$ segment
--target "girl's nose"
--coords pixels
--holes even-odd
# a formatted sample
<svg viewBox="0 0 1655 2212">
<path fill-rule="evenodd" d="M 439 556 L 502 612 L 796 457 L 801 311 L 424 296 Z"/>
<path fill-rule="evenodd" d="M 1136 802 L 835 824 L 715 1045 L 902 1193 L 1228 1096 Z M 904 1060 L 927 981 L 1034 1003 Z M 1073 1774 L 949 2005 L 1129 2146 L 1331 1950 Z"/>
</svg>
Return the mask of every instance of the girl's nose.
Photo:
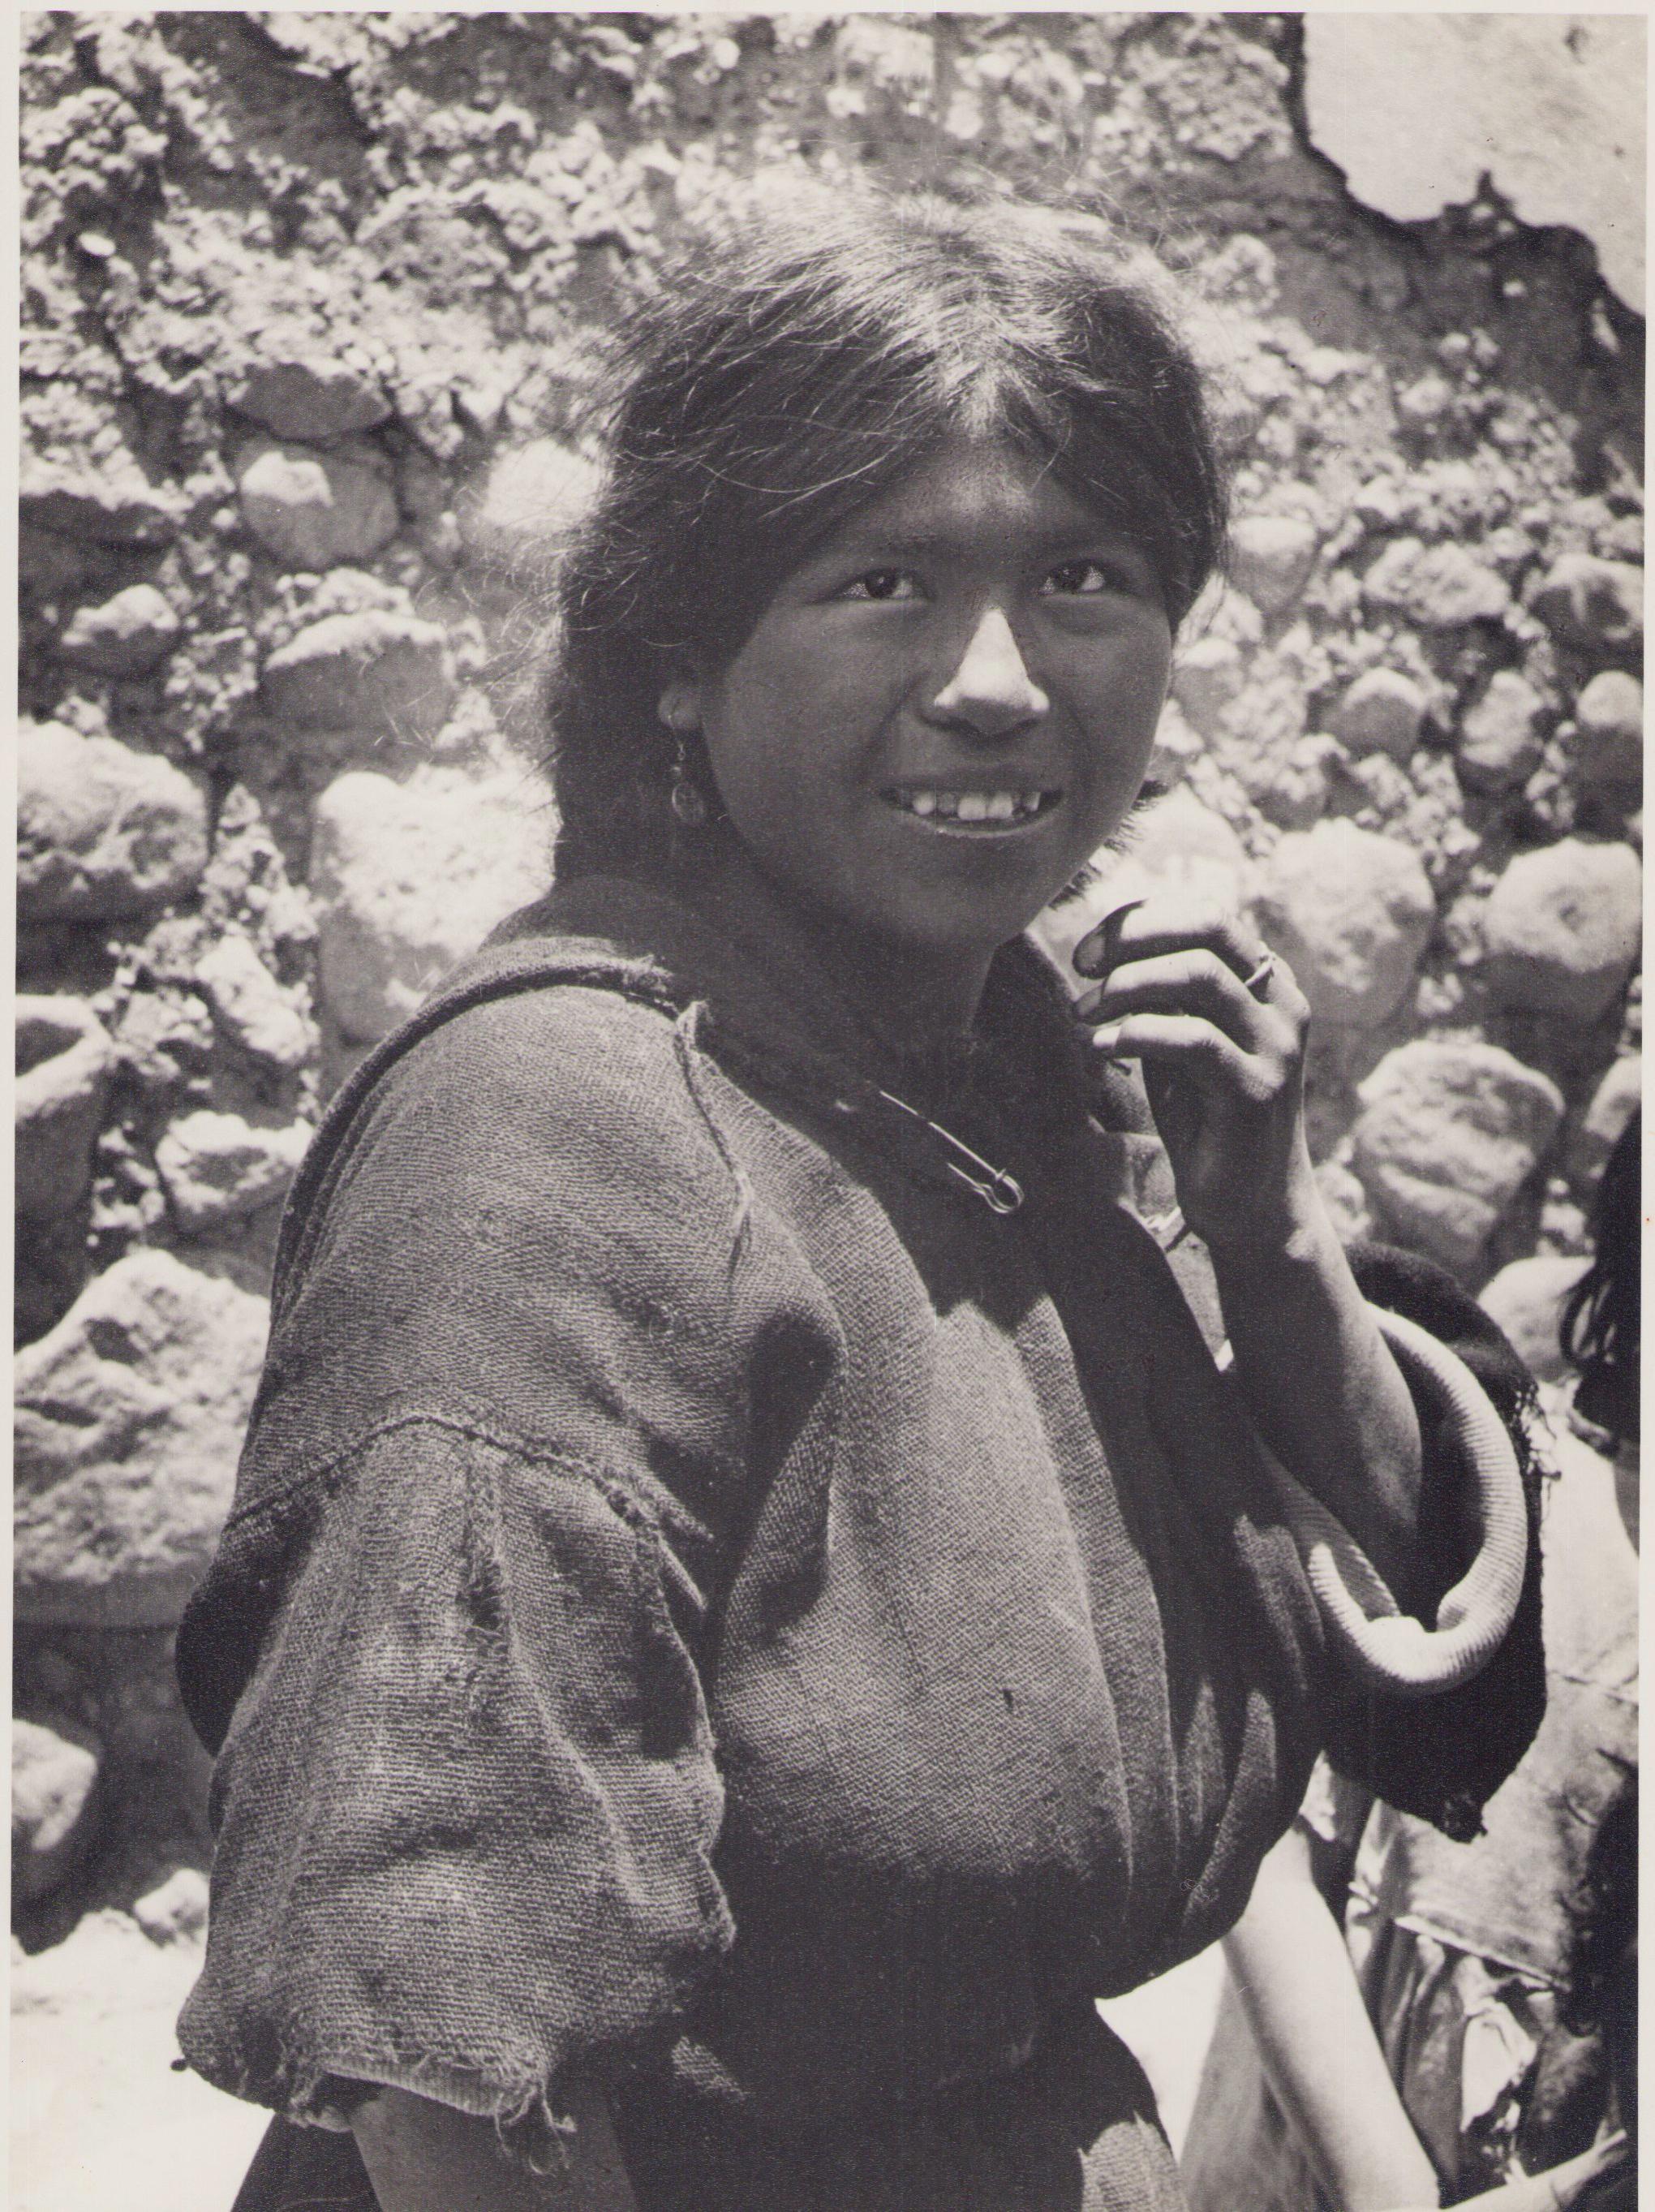
<svg viewBox="0 0 1655 2212">
<path fill-rule="evenodd" d="M 931 702 L 937 714 L 967 724 L 975 733 L 989 738 L 998 738 L 1046 713 L 1050 700 L 1030 675 L 1003 608 L 991 605 L 980 615 L 952 676 Z"/>
</svg>

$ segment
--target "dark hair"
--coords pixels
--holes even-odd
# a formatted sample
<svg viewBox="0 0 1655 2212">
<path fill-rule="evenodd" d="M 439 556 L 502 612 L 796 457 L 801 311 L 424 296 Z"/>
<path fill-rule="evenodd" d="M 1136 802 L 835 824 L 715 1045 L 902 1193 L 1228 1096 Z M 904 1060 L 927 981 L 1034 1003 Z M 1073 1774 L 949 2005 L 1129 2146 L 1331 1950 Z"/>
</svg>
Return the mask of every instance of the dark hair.
<svg viewBox="0 0 1655 2212">
<path fill-rule="evenodd" d="M 688 252 L 622 329 L 597 418 L 609 448 L 604 479 L 561 564 L 556 597 L 560 645 L 550 687 L 561 875 L 612 864 L 662 836 L 670 747 L 656 714 L 670 674 L 725 665 L 749 635 L 777 582 L 846 520 L 907 472 L 951 431 L 1002 439 L 1034 455 L 1149 553 L 1176 624 L 1218 562 L 1227 516 L 1224 487 L 1196 367 L 1117 234 L 1099 217 L 991 195 L 799 187 Z"/>
<path fill-rule="evenodd" d="M 1634 1112 L 1605 1163 L 1593 1201 L 1591 1264 L 1568 1293 L 1563 1309 L 1560 1334 L 1564 1354 L 1580 1369 L 1575 1404 L 1582 1417 L 1610 1431 L 1617 1441 L 1635 1441 L 1639 1435 L 1641 1229 L 1641 1140 L 1638 1114 Z"/>
</svg>

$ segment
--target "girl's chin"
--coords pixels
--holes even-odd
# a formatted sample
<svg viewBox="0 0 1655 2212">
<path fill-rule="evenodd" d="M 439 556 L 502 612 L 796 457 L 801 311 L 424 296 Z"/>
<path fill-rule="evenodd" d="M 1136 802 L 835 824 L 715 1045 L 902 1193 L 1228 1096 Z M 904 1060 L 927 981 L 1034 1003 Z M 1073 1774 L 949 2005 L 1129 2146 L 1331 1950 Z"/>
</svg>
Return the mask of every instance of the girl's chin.
<svg viewBox="0 0 1655 2212">
<path fill-rule="evenodd" d="M 876 909 L 864 906 L 838 908 L 839 922 L 869 941 L 945 961 L 980 962 L 1021 934 L 1064 889 L 1062 884 L 1051 890 L 1025 890 L 1015 897 L 941 899 L 916 897 L 883 902 Z"/>
<path fill-rule="evenodd" d="M 809 921 L 828 922 L 836 935 L 863 939 L 870 949 L 888 948 L 894 957 L 978 963 L 1023 933 L 1046 908 L 1084 878 L 1089 855 L 1075 852 L 1074 841 L 1003 841 L 967 835 L 951 838 L 901 839 L 900 847 L 867 838 L 849 868 L 799 869 L 797 853 L 775 854 L 758 864 L 771 889 Z"/>
</svg>

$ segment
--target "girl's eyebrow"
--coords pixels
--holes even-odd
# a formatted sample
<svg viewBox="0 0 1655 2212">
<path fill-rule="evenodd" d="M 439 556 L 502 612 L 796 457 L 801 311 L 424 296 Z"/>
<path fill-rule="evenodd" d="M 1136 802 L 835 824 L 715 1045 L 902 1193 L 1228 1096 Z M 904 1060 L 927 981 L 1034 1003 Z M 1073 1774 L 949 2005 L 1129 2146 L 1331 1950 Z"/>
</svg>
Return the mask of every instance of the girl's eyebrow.
<svg viewBox="0 0 1655 2212">
<path fill-rule="evenodd" d="M 963 529 L 958 532 L 891 531 L 862 535 L 852 523 L 840 538 L 821 548 L 815 558 L 834 560 L 866 557 L 917 558 L 954 551 L 974 532 Z M 1034 540 L 1040 552 L 1060 558 L 1066 554 L 1097 550 L 1138 552 L 1143 548 L 1118 526 L 1100 520 L 1095 523 L 1079 523 L 1039 532 Z"/>
</svg>

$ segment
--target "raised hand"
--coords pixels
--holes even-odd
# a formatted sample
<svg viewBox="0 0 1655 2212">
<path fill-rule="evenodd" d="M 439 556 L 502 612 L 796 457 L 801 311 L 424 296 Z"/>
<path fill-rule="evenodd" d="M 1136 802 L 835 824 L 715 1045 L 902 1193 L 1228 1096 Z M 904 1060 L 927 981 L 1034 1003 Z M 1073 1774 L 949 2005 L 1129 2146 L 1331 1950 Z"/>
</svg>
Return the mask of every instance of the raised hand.
<svg viewBox="0 0 1655 2212">
<path fill-rule="evenodd" d="M 1182 1212 L 1190 1226 L 1212 1246 L 1282 1250 L 1320 1216 L 1320 1206 L 1303 1127 L 1301 1089 L 1309 1007 L 1289 972 L 1247 927 L 1197 895 L 1173 890 L 1118 908 L 1076 947 L 1073 963 L 1082 977 L 1100 979 L 1076 1005 L 1076 1018 L 1093 1028 L 1094 1048 L 1112 1058 L 1140 1060 L 1152 1111 L 1172 1164 Z"/>
<path fill-rule="evenodd" d="M 1314 1179 L 1302 1118 L 1303 1062 L 1309 1009 L 1290 974 L 1240 923 L 1188 893 L 1167 893 L 1118 910 L 1076 948 L 1076 969 L 1101 980 L 1077 1002 L 1077 1018 L 1093 1025 L 1098 1050 L 1139 1060 L 1187 1223 L 1208 1244 L 1241 1392 L 1270 1448 L 1343 1523 L 1394 1589 L 1404 1588 L 1410 1567 L 1421 1462 L 1419 1426 L 1408 1389 L 1356 1286 Z"/>
</svg>

